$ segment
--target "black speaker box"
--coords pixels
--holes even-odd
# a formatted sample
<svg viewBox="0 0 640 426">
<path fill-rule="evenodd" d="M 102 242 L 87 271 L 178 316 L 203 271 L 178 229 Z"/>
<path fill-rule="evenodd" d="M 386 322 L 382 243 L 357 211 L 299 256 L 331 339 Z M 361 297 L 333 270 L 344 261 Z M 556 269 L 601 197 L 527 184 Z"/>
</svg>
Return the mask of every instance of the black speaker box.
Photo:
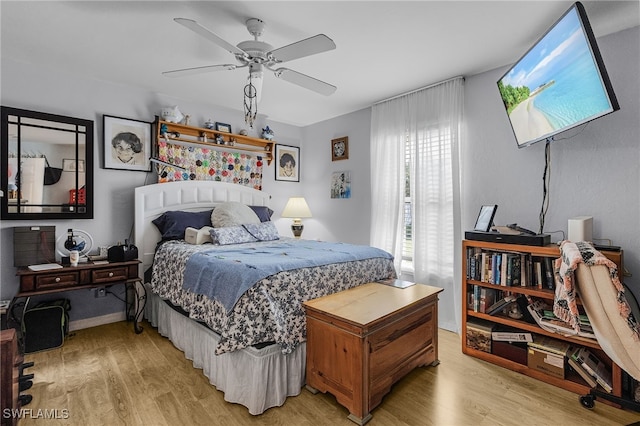
<svg viewBox="0 0 640 426">
<path fill-rule="evenodd" d="M 107 256 L 109 262 L 118 262 L 129 261 L 134 260 L 138 258 L 138 250 L 136 246 L 131 244 L 129 245 L 116 245 L 109 248 Z"/>
<path fill-rule="evenodd" d="M 470 240 L 490 242 L 513 244 L 529 245 L 534 246 L 545 246 L 551 243 L 550 234 L 544 234 L 533 235 L 523 234 L 519 235 L 503 234 L 496 232 L 465 231 L 465 239 Z"/>
</svg>

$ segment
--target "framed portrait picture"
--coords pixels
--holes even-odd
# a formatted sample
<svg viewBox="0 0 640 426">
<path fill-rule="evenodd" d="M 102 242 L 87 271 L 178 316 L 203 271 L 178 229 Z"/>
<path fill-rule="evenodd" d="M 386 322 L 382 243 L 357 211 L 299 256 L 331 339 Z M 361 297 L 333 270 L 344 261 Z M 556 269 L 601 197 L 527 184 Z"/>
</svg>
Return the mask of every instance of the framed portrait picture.
<svg viewBox="0 0 640 426">
<path fill-rule="evenodd" d="M 228 124 L 217 122 L 215 124 L 215 129 L 218 131 L 227 133 L 231 133 L 231 126 Z"/>
<path fill-rule="evenodd" d="M 348 159 L 349 157 L 348 137 L 343 137 L 335 139 L 331 140 L 331 145 L 332 161 Z"/>
<path fill-rule="evenodd" d="M 300 171 L 299 168 L 299 159 L 300 149 L 299 147 L 276 144 L 275 147 L 276 172 L 275 176 L 275 180 L 280 181 L 288 181 L 299 182 Z"/>
<path fill-rule="evenodd" d="M 474 231 L 488 232 L 491 228 L 498 205 L 483 205 L 481 208 L 474 227 Z"/>
<path fill-rule="evenodd" d="M 117 169 L 137 171 L 150 171 L 151 143 L 151 123 L 142 121 L 106 115 L 103 115 L 103 130 L 104 168 L 109 169 Z"/>
</svg>

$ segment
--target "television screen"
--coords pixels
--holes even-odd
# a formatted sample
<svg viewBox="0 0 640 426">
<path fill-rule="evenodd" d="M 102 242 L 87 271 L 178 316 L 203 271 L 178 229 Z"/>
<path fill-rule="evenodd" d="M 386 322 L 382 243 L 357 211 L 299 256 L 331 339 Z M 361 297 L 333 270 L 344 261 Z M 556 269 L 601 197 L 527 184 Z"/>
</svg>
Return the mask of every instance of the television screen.
<svg viewBox="0 0 640 426">
<path fill-rule="evenodd" d="M 577 2 L 533 45 L 525 55 L 516 62 L 498 82 L 498 87 L 519 147 L 524 147 L 543 140 L 551 140 L 554 135 L 617 110 L 619 107 L 584 9 L 581 3 Z"/>
</svg>

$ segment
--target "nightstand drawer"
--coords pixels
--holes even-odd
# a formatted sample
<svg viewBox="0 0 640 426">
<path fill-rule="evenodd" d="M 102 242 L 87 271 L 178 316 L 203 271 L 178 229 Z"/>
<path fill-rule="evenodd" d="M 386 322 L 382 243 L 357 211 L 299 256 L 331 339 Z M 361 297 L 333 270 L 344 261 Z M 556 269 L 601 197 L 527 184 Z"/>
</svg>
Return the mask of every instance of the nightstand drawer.
<svg viewBox="0 0 640 426">
<path fill-rule="evenodd" d="M 79 281 L 79 276 L 78 272 L 61 272 L 57 274 L 53 274 L 41 275 L 35 277 L 35 290 L 43 290 L 47 289 L 56 288 L 68 287 L 78 285 Z"/>
<path fill-rule="evenodd" d="M 128 269 L 125 265 L 121 267 L 117 267 L 92 270 L 91 273 L 92 277 L 91 281 L 94 283 L 120 282 L 128 279 Z"/>
</svg>

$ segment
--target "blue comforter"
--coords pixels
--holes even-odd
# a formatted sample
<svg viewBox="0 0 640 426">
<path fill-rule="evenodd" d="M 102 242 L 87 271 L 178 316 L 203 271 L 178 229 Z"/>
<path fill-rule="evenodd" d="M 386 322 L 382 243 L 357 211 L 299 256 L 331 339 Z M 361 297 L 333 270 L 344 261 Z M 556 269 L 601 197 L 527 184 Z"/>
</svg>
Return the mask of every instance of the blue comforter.
<svg viewBox="0 0 640 426">
<path fill-rule="evenodd" d="M 187 261 L 184 276 L 183 287 L 193 293 L 205 295 L 222 303 L 227 312 L 231 311 L 239 298 L 256 283 L 265 278 L 283 271 L 375 258 L 393 258 L 390 254 L 383 250 L 368 246 L 305 240 L 296 240 L 287 239 L 274 241 L 267 246 L 237 245 L 227 248 L 217 247 L 211 250 L 193 254 Z"/>
</svg>

